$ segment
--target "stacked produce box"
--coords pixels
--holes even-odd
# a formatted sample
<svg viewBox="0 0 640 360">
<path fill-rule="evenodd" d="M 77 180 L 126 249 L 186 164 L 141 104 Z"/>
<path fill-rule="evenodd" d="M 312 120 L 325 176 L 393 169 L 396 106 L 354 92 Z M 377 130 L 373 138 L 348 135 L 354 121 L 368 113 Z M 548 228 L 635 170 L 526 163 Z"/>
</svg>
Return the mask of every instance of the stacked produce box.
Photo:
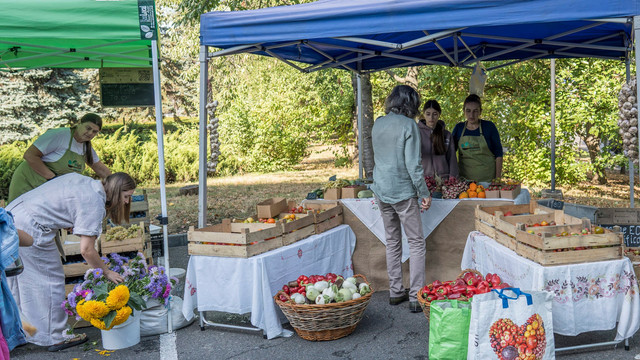
<svg viewBox="0 0 640 360">
<path fill-rule="evenodd" d="M 272 198 L 261 202 L 256 205 L 257 214 L 242 220 L 230 219 L 224 219 L 222 223 L 200 229 L 190 228 L 188 232 L 188 254 L 195 255 L 233 257 L 251 257 L 284 246 L 292 244 L 314 234 L 321 233 L 342 223 L 342 207 L 336 203 L 330 202 L 308 202 L 303 206 L 291 201 L 287 202 L 285 198 Z"/>
<path fill-rule="evenodd" d="M 476 206 L 475 215 L 476 229 L 524 257 L 543 265 L 553 265 L 599 261 L 614 259 L 620 259 L 623 255 L 624 244 L 622 234 L 618 231 L 613 231 L 592 225 L 589 219 L 580 219 L 567 215 L 561 210 L 554 210 L 532 203 L 524 205 L 510 205 L 487 207 Z"/>
</svg>

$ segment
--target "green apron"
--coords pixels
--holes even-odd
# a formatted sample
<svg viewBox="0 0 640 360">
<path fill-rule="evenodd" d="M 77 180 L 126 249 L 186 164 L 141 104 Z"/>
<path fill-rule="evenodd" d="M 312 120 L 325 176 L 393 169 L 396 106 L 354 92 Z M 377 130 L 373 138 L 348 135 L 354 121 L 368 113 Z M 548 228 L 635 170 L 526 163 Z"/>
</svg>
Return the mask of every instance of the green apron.
<svg viewBox="0 0 640 360">
<path fill-rule="evenodd" d="M 480 182 L 489 182 L 495 178 L 496 168 L 496 160 L 494 155 L 489 148 L 482 131 L 481 120 L 480 121 L 479 128 L 480 132 L 480 136 L 465 136 L 467 122 L 466 121 L 458 145 L 459 157 L 458 155 L 459 173 L 460 176 L 468 180 L 472 180 Z"/>
<path fill-rule="evenodd" d="M 26 161 L 23 161 L 17 168 L 14 173 L 10 184 L 8 201 L 10 202 L 21 195 L 33 189 L 46 182 L 47 180 L 32 169 Z M 44 164 L 57 176 L 73 172 L 82 173 L 85 168 L 85 157 L 70 150 L 73 139 L 74 130 L 72 129 L 68 148 L 59 160 L 52 162 L 45 162 Z"/>
</svg>

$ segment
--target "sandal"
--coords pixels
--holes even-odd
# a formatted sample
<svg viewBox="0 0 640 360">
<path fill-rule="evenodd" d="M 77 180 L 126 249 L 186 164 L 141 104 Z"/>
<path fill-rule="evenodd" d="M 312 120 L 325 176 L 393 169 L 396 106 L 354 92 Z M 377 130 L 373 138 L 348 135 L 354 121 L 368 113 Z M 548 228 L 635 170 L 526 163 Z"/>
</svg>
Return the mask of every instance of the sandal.
<svg viewBox="0 0 640 360">
<path fill-rule="evenodd" d="M 48 351 L 50 352 L 54 352 L 58 351 L 79 345 L 86 342 L 89 338 L 84 334 L 79 334 L 71 338 L 66 340 L 62 342 L 48 347 Z"/>
</svg>

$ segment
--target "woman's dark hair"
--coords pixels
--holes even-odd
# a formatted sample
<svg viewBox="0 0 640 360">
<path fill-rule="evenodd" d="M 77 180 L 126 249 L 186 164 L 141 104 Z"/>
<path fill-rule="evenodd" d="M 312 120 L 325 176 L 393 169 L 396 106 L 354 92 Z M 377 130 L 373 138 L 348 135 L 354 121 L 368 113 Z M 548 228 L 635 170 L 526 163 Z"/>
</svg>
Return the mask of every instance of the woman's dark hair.
<svg viewBox="0 0 640 360">
<path fill-rule="evenodd" d="M 439 104 L 436 99 L 430 99 L 425 102 L 422 109 L 422 113 L 424 113 L 427 109 L 432 108 L 438 112 L 440 114 L 442 114 L 441 106 Z"/>
<path fill-rule="evenodd" d="M 385 113 L 393 112 L 413 119 L 418 114 L 420 103 L 420 97 L 416 90 L 409 86 L 405 85 L 396 85 L 385 100 Z"/>
<path fill-rule="evenodd" d="M 445 122 L 438 120 L 431 134 L 431 140 L 433 148 L 434 155 L 442 155 L 446 153 L 445 141 L 444 136 L 444 123 Z M 422 113 L 431 108 L 438 112 L 440 115 L 442 112 L 441 107 L 435 99 L 431 99 L 426 101 L 422 109 Z"/>
<path fill-rule="evenodd" d="M 113 223 L 118 225 L 124 223 L 129 223 L 130 208 L 131 202 L 123 203 L 121 197 L 121 193 L 124 191 L 134 190 L 136 186 L 135 180 L 129 175 L 123 172 L 117 172 L 110 175 L 102 181 L 106 196 L 105 209 L 106 207 L 107 216 L 111 219 Z"/>
<path fill-rule="evenodd" d="M 475 94 L 469 94 L 465 99 L 463 105 L 463 110 L 468 103 L 476 103 L 479 105 L 480 111 L 482 108 L 481 100 L 479 96 Z"/>
<path fill-rule="evenodd" d="M 100 131 L 102 127 L 102 120 L 100 116 L 94 113 L 86 113 L 81 119 L 79 123 L 80 124 L 87 122 L 90 122 L 98 126 Z M 93 153 L 92 149 L 91 140 L 84 142 L 84 148 L 85 160 L 88 165 L 93 165 L 94 161 L 92 153 Z"/>
</svg>

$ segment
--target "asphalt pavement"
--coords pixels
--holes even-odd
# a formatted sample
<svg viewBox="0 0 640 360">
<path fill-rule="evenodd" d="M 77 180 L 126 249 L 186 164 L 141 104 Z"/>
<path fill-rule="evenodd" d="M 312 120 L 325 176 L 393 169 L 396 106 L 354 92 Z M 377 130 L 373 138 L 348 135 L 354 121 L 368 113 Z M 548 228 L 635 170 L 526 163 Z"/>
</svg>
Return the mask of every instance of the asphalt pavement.
<svg viewBox="0 0 640 360">
<path fill-rule="evenodd" d="M 106 359 L 113 360 L 124 359 L 261 359 L 428 359 L 428 321 L 422 313 L 409 313 L 407 302 L 394 307 L 388 304 L 388 292 L 374 293 L 361 321 L 352 335 L 332 341 L 314 342 L 305 340 L 296 335 L 288 338 L 265 339 L 260 332 L 206 327 L 202 332 L 197 320 L 192 324 L 171 334 L 143 337 L 139 344 L 129 348 L 110 352 L 103 351 L 98 330 L 94 328 L 84 328 L 77 331 L 87 333 L 90 339 L 83 345 L 53 353 L 47 352 L 46 348 L 28 344 L 11 351 L 11 359 L 37 360 Z M 598 359 L 619 360 L 640 359 L 640 342 L 636 334 L 630 341 L 630 350 L 625 352 L 623 344 L 558 354 L 556 358 L 566 360 Z M 556 336 L 556 348 L 614 340 L 615 330 L 582 334 L 576 337 Z M 186 268 L 188 261 L 186 245 L 170 247 L 171 267 Z M 248 315 L 237 315 L 213 312 L 209 315 L 220 321 L 236 324 L 247 323 Z"/>
</svg>

